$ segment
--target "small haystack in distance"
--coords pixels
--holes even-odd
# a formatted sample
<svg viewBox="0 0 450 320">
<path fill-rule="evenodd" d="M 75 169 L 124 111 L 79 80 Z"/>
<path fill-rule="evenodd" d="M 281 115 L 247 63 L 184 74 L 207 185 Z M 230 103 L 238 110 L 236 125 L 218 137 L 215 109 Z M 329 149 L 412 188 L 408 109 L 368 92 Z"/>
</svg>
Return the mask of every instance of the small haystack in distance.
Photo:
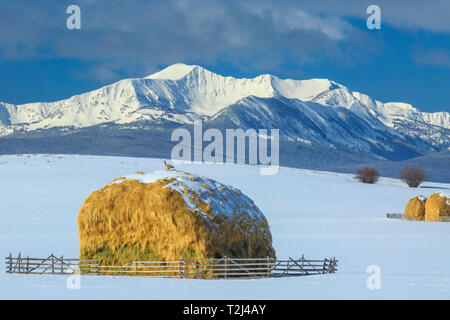
<svg viewBox="0 0 450 320">
<path fill-rule="evenodd" d="M 146 261 L 174 261 L 182 259 L 221 258 L 223 257 L 256 258 L 276 257 L 272 245 L 272 237 L 267 220 L 251 199 L 243 194 L 239 190 L 207 178 L 175 170 L 168 170 L 146 174 L 141 172 L 116 179 L 101 189 L 92 193 L 84 202 L 78 216 L 78 221 L 80 244 L 80 259 L 98 259 L 101 265 L 129 265 L 133 260 Z"/>
<path fill-rule="evenodd" d="M 434 222 L 447 221 L 450 217 L 450 209 L 449 198 L 447 194 L 441 191 L 433 194 L 427 199 L 425 206 L 425 221 Z"/>
<path fill-rule="evenodd" d="M 424 219 L 425 215 L 425 204 L 426 200 L 423 196 L 417 196 L 413 198 L 407 203 L 404 213 L 404 215 L 405 219 L 417 221 L 420 221 Z"/>
</svg>

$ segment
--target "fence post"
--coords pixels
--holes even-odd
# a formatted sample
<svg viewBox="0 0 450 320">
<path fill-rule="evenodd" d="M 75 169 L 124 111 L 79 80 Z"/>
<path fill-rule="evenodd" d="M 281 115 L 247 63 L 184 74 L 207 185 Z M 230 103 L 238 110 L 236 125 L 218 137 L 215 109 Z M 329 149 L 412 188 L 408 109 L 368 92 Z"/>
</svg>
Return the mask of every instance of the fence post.
<svg viewBox="0 0 450 320">
<path fill-rule="evenodd" d="M 287 265 L 285 273 L 286 271 L 286 275 L 290 274 L 289 273 L 289 266 L 290 262 L 291 261 L 287 260 Z"/>
<path fill-rule="evenodd" d="M 100 274 L 100 270 L 99 261 L 100 260 L 96 259 L 96 274 L 99 275 Z"/>
<path fill-rule="evenodd" d="M 333 261 L 331 269 L 331 272 L 329 273 L 334 273 L 335 271 L 336 261 L 335 257 L 333 257 Z"/>
<path fill-rule="evenodd" d="M 301 266 L 302 272 L 301 273 L 303 277 L 304 273 L 304 254 L 302 254 L 302 259 L 301 257 L 302 265 Z"/>
<path fill-rule="evenodd" d="M 224 260 L 225 258 L 225 265 L 224 263 L 225 267 L 225 278 L 227 278 L 227 257 L 225 256 Z"/>
<path fill-rule="evenodd" d="M 21 271 L 21 253 L 19 252 L 17 264 L 16 263 L 17 267 L 17 271 L 16 272 L 20 273 Z"/>
<path fill-rule="evenodd" d="M 60 259 L 61 265 L 61 274 L 65 273 L 64 272 L 64 267 L 63 269 L 64 261 L 63 254 Z"/>
<path fill-rule="evenodd" d="M 28 274 L 30 272 L 29 269 L 29 256 L 27 256 L 26 272 Z"/>
<path fill-rule="evenodd" d="M 135 265 L 136 275 L 137 277 L 139 275 L 138 270 L 138 263 L 139 262 L 135 261 Z"/>
<path fill-rule="evenodd" d="M 269 260 L 269 256 L 267 256 L 266 261 L 267 259 L 266 265 L 266 269 L 267 267 L 266 272 L 267 272 L 266 276 L 269 277 L 270 275 L 270 271 Z"/>
<path fill-rule="evenodd" d="M 51 256 L 52 258 L 52 273 L 55 273 L 55 267 L 54 262 L 55 264 L 54 260 L 54 256 L 53 252 Z"/>
<path fill-rule="evenodd" d="M 12 255 L 10 252 L 9 257 L 9 270 L 8 274 L 9 272 L 11 275 L 12 271 Z"/>
<path fill-rule="evenodd" d="M 184 262 L 185 261 L 181 260 L 179 262 L 179 274 L 180 278 L 183 278 L 183 266 Z"/>
</svg>

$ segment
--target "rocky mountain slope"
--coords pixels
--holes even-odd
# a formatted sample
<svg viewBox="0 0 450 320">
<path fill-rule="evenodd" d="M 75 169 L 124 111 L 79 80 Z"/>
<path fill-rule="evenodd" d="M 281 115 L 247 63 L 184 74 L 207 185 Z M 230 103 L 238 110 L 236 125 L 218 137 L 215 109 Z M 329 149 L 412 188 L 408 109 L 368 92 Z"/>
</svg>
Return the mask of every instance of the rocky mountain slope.
<svg viewBox="0 0 450 320">
<path fill-rule="evenodd" d="M 348 88 L 328 79 L 295 80 L 278 78 L 272 75 L 262 75 L 252 79 L 240 79 L 218 75 L 199 66 L 176 64 L 147 77 L 138 79 L 126 79 L 90 92 L 59 101 L 13 105 L 0 102 L 0 137 L 12 137 L 18 134 L 24 137 L 56 132 L 73 133 L 98 126 L 144 130 L 171 128 L 175 126 L 188 126 L 197 120 L 203 120 L 206 126 L 222 129 L 230 127 L 251 128 L 280 128 L 281 139 L 309 146 L 313 145 L 352 152 L 359 152 L 375 159 L 402 160 L 448 150 L 450 146 L 450 112 L 424 113 L 410 105 L 396 102 L 382 103 L 365 94 L 352 91 Z"/>
</svg>

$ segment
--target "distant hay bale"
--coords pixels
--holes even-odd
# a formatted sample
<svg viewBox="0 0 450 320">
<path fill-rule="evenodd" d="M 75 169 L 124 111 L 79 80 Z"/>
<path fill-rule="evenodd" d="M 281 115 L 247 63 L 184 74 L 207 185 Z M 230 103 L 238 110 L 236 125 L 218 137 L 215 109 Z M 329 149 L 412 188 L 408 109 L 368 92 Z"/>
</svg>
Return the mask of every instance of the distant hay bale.
<svg viewBox="0 0 450 320">
<path fill-rule="evenodd" d="M 151 174 L 138 173 L 116 179 L 101 189 L 92 193 L 84 202 L 78 216 L 78 221 L 80 244 L 80 259 L 98 259 L 101 265 L 129 265 L 133 260 L 146 261 L 174 261 L 182 259 L 194 259 L 232 257 L 249 258 L 275 258 L 275 252 L 272 246 L 272 238 L 267 220 L 251 199 L 236 189 L 213 180 L 179 171 L 158 171 Z"/>
<path fill-rule="evenodd" d="M 423 196 L 417 196 L 413 198 L 407 203 L 404 213 L 404 215 L 405 219 L 417 221 L 420 221 L 424 219 L 425 213 L 425 204 L 426 200 Z"/>
<path fill-rule="evenodd" d="M 425 221 L 435 222 L 444 221 L 449 221 L 450 217 L 450 208 L 449 199 L 447 194 L 443 192 L 438 192 L 431 195 L 427 200 L 425 206 Z"/>
</svg>

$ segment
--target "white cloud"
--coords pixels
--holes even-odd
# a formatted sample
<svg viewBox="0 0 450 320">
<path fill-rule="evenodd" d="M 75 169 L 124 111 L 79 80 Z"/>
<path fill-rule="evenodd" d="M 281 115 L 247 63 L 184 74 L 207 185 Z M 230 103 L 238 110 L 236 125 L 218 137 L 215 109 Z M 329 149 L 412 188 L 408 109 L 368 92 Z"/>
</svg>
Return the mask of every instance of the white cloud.
<svg viewBox="0 0 450 320">
<path fill-rule="evenodd" d="M 82 60 L 94 65 L 92 75 L 102 79 L 116 80 L 119 75 L 140 76 L 155 70 L 160 66 L 180 61 L 213 65 L 224 59 L 233 63 L 267 71 L 280 67 L 287 53 L 297 66 L 326 60 L 350 63 L 376 45 L 371 42 L 371 35 L 363 32 L 363 26 L 355 26 L 348 22 L 348 18 L 365 18 L 368 3 L 352 0 L 347 1 L 345 6 L 340 1 L 280 0 L 275 1 L 255 0 L 240 1 L 234 0 L 221 1 L 211 0 L 173 0 L 159 1 L 137 0 L 119 1 L 77 0 L 82 12 L 82 31 L 70 31 L 65 28 L 66 8 L 72 1 L 36 0 L 0 1 L 0 60 L 35 58 L 70 58 Z M 409 2 L 399 1 L 379 1 L 382 11 L 382 20 L 405 28 L 414 27 L 435 30 L 450 30 L 450 19 L 441 19 L 443 15 L 449 15 L 450 2 L 436 1 L 438 8 L 423 5 L 411 6 Z"/>
<path fill-rule="evenodd" d="M 445 67 L 450 68 L 450 50 L 443 49 L 437 48 L 433 49 L 424 50 L 424 49 L 419 50 L 413 54 L 413 58 L 416 63 L 422 65 L 429 65 L 434 66 Z"/>
</svg>

